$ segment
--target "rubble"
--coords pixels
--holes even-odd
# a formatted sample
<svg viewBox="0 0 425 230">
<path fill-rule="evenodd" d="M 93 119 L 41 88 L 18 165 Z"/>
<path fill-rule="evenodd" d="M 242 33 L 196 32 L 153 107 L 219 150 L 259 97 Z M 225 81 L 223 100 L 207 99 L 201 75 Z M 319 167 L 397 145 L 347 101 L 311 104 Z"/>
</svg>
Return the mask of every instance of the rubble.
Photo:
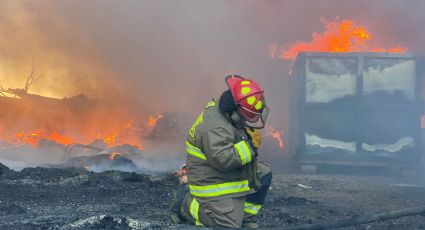
<svg viewBox="0 0 425 230">
<path fill-rule="evenodd" d="M 168 209 L 175 196 L 178 182 L 172 172 L 164 172 L 151 175 L 132 172 L 108 171 L 98 173 L 79 168 L 26 168 L 19 172 L 14 171 L 0 165 L 0 216 L 0 229 L 199 229 L 190 225 L 173 225 L 168 218 Z M 354 176 L 275 174 L 272 183 L 273 188 L 270 192 L 260 215 L 260 224 L 264 227 L 274 228 L 289 227 L 308 224 L 330 223 L 362 215 L 425 205 L 425 186 L 393 186 L 404 183 L 398 178 Z M 422 229 L 425 224 L 425 216 L 418 215 L 352 227 L 342 229 Z M 307 185 L 312 188 L 306 189 L 298 185 Z"/>
<path fill-rule="evenodd" d="M 3 174 L 8 173 L 10 171 L 9 168 L 1 163 L 0 164 L 0 175 Z"/>
</svg>

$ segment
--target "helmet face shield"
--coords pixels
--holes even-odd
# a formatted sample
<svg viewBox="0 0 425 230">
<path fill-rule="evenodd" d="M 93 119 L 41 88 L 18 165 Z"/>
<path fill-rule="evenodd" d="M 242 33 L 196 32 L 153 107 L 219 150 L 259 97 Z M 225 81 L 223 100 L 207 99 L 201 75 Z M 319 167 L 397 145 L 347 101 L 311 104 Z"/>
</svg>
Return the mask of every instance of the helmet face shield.
<svg viewBox="0 0 425 230">
<path fill-rule="evenodd" d="M 251 122 L 256 122 L 260 119 L 261 113 L 255 112 L 248 109 L 244 107 L 241 107 L 240 110 L 241 115 L 248 121 Z"/>
<path fill-rule="evenodd" d="M 261 114 L 256 114 L 256 120 L 252 119 L 247 119 L 249 118 L 243 115 L 243 111 L 242 107 L 240 110 L 243 117 L 244 116 L 245 120 L 244 124 L 248 127 L 256 129 L 260 129 L 264 128 L 270 111 L 268 107 L 266 106 L 265 106 Z"/>
</svg>

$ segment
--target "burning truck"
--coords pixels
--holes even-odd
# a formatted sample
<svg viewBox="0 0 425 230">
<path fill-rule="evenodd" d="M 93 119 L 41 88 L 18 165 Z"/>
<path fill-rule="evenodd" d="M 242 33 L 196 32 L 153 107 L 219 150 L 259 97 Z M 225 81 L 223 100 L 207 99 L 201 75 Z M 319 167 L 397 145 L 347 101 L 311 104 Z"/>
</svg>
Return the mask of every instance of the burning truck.
<svg viewBox="0 0 425 230">
<path fill-rule="evenodd" d="M 355 52 L 301 52 L 295 61 L 294 75 L 292 79 L 293 89 L 292 95 L 294 99 L 291 106 L 290 139 L 288 143 L 291 151 L 296 153 L 300 163 L 302 171 L 312 173 L 316 172 L 318 166 L 327 165 L 372 166 L 391 167 L 404 172 L 419 169 L 423 156 L 423 141 L 421 137 L 421 116 L 423 112 L 422 90 L 423 59 L 411 54 L 401 53 Z"/>
</svg>

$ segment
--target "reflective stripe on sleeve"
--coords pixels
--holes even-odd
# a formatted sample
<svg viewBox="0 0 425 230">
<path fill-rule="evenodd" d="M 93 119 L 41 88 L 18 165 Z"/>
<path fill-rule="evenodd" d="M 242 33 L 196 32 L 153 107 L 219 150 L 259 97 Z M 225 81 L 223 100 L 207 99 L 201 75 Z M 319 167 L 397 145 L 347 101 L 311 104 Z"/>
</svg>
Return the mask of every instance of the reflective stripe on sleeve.
<svg viewBox="0 0 425 230">
<path fill-rule="evenodd" d="M 194 146 L 187 141 L 186 142 L 186 151 L 190 154 L 201 159 L 206 160 L 207 160 L 205 156 L 200 149 Z"/>
<path fill-rule="evenodd" d="M 246 142 L 247 141 L 242 140 L 234 145 L 234 146 L 240 157 L 242 165 L 244 165 L 252 161 L 252 154 L 248 145 Z"/>
<path fill-rule="evenodd" d="M 194 220 L 195 224 L 199 226 L 204 226 L 202 225 L 204 224 L 200 223 L 199 218 L 199 204 L 194 197 L 193 199 L 190 206 L 190 212 Z"/>
<path fill-rule="evenodd" d="M 254 203 L 245 202 L 244 205 L 244 212 L 251 213 L 249 214 L 257 215 L 259 210 L 261 209 L 262 205 L 252 204 Z"/>
<path fill-rule="evenodd" d="M 223 195 L 238 193 L 248 191 L 250 190 L 248 180 L 242 180 L 244 181 L 239 181 L 222 183 L 218 184 L 201 186 L 191 185 L 189 185 L 190 191 L 193 196 L 204 197 L 213 197 Z"/>
</svg>

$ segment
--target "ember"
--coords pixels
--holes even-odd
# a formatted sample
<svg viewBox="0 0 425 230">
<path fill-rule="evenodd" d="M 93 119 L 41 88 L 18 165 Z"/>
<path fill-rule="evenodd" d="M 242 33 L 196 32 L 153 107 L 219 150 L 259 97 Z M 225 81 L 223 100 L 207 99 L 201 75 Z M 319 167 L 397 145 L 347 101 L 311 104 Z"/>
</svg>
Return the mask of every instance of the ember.
<svg viewBox="0 0 425 230">
<path fill-rule="evenodd" d="M 287 60 L 294 60 L 299 52 L 306 51 L 331 52 L 382 52 L 401 53 L 406 52 L 406 48 L 399 45 L 389 48 L 383 48 L 379 46 L 370 44 L 374 38 L 372 35 L 365 27 L 360 26 L 349 20 L 344 20 L 340 22 L 337 17 L 336 21 L 329 22 L 323 21 L 325 31 L 321 33 L 314 32 L 312 35 L 312 40 L 307 42 L 303 41 L 299 41 L 289 46 L 285 46 L 283 47 L 276 44 L 273 44 L 268 47 L 269 56 L 274 60 L 278 59 Z"/>
<path fill-rule="evenodd" d="M 110 160 L 113 160 L 118 156 L 122 154 L 118 152 L 114 152 L 110 154 L 109 157 Z"/>
</svg>

